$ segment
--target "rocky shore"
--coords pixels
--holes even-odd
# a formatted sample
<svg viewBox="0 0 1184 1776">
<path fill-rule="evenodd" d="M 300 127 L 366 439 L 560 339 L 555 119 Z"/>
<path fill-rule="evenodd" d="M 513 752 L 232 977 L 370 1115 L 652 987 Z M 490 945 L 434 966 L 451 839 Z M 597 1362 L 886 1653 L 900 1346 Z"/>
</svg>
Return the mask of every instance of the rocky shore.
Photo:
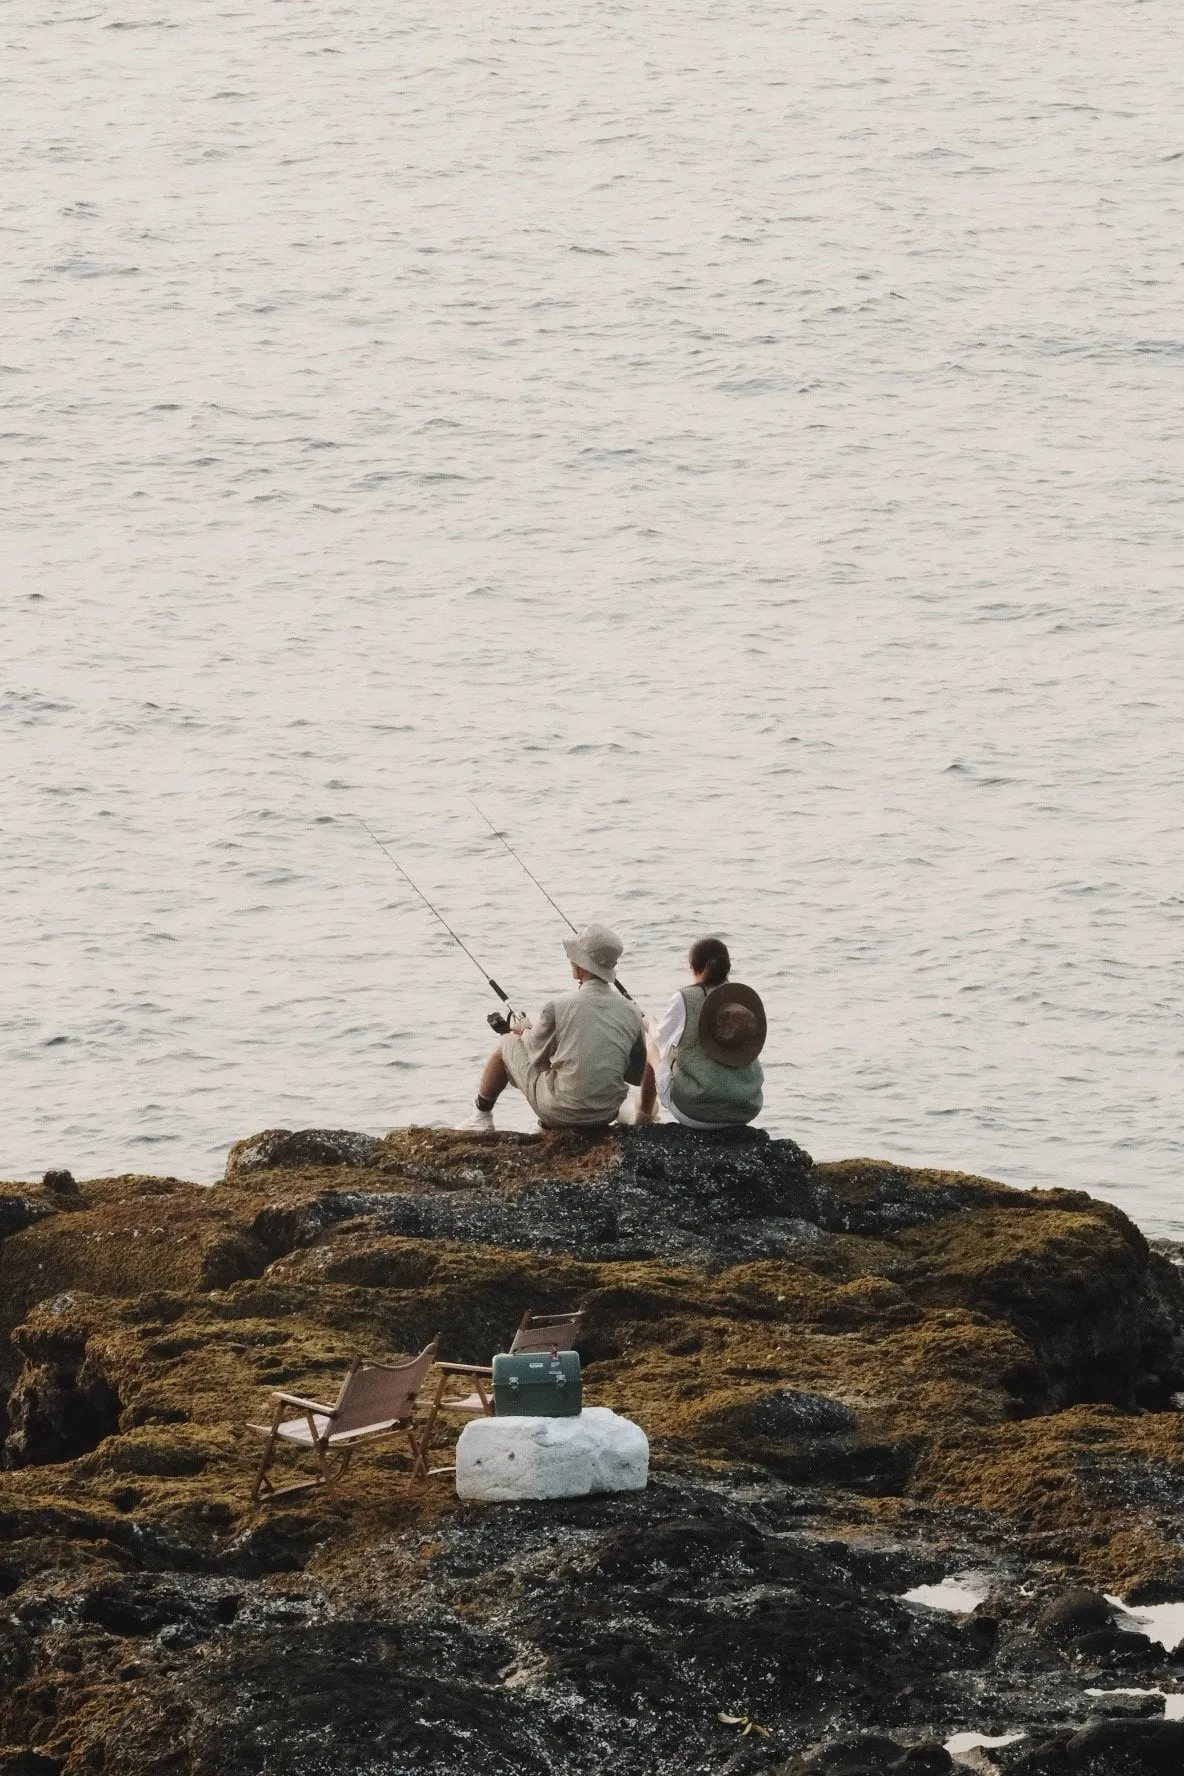
<svg viewBox="0 0 1184 1776">
<path fill-rule="evenodd" d="M 659 1128 L 588 1139 L 399 1129 L 380 1141 L 339 1131 L 270 1132 L 234 1147 L 219 1186 L 139 1176 L 0 1187 L 0 1776 L 278 1776 L 481 1771 L 516 1776 L 776 1771 L 795 1776 L 931 1775 L 971 1767 L 1041 1776 L 1178 1776 L 1184 1769 L 1184 1720 L 1165 1717 L 1165 1699 L 1184 1693 L 1184 1662 L 1119 1609 L 1184 1599 L 1184 1285 L 1171 1248 L 1153 1249 L 1120 1210 L 1078 1192 L 1021 1192 L 984 1179 L 861 1160 L 817 1166 L 792 1142 Z M 652 1441 L 647 1492 L 545 1505 L 463 1506 L 443 1478 L 408 1494 L 406 1455 L 392 1444 L 360 1455 L 340 1489 L 262 1510 L 248 1499 L 257 1442 L 246 1430 L 276 1386 L 319 1397 L 334 1390 L 353 1353 L 405 1356 L 439 1333 L 443 1356 L 480 1363 L 505 1345 L 524 1308 L 560 1311 L 583 1303 L 586 1398 L 635 1418 Z M 909 1590 L 953 1580 L 953 1609 L 905 1599 Z M 968 1749 L 966 1735 L 1011 1741 Z"/>
</svg>

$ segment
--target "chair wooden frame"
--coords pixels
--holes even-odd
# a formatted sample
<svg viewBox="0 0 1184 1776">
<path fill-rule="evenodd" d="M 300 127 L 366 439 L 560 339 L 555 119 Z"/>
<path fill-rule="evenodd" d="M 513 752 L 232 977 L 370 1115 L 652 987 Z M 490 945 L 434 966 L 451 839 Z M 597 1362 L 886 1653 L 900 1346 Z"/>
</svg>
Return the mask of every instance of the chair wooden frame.
<svg viewBox="0 0 1184 1776">
<path fill-rule="evenodd" d="M 407 1490 L 427 1475 L 425 1432 L 415 1435 L 414 1420 L 419 1391 L 434 1360 L 439 1342 L 439 1336 L 416 1357 L 398 1365 L 375 1363 L 358 1354 L 352 1361 L 334 1406 L 282 1391 L 273 1392 L 274 1408 L 269 1424 L 250 1423 L 247 1428 L 264 1438 L 264 1448 L 256 1470 L 251 1495 L 253 1503 L 268 1503 L 287 1495 L 336 1484 L 347 1473 L 356 1445 L 382 1437 L 406 1435 L 413 1463 Z M 282 1442 L 312 1455 L 317 1471 L 311 1476 L 276 1486 L 268 1472 Z M 293 1408 L 299 1415 L 285 1420 L 284 1412 Z"/>
<path fill-rule="evenodd" d="M 475 1365 L 445 1362 L 436 1362 L 438 1381 L 425 1423 L 421 1440 L 426 1462 L 435 1425 L 441 1413 L 455 1413 L 473 1416 L 492 1416 L 494 1411 L 491 1383 L 492 1365 Z M 450 1398 L 445 1391 L 451 1381 L 458 1376 L 472 1378 L 474 1392 L 465 1397 Z M 425 1468 L 426 1477 L 455 1472 L 455 1463 Z"/>
<path fill-rule="evenodd" d="M 495 1415 L 492 1388 L 492 1366 L 444 1362 L 434 1365 L 439 1378 L 420 1441 L 426 1457 L 437 1421 L 441 1414 L 464 1414 L 471 1417 Z M 569 1313 L 532 1316 L 529 1310 L 524 1313 L 510 1345 L 511 1354 L 527 1350 L 551 1350 L 560 1348 L 557 1339 L 560 1334 L 569 1341 L 561 1347 L 569 1350 L 582 1331 L 583 1313 L 582 1309 Z M 450 1397 L 445 1390 L 455 1377 L 472 1378 L 473 1393 L 460 1397 Z M 425 1468 L 425 1477 L 455 1472 L 455 1464 Z"/>
</svg>

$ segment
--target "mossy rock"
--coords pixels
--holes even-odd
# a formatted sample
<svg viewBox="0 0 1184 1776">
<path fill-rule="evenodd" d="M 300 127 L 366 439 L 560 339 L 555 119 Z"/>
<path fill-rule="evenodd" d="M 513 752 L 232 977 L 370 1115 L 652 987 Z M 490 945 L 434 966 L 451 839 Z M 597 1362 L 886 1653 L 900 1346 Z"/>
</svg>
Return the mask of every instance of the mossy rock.
<svg viewBox="0 0 1184 1776">
<path fill-rule="evenodd" d="M 85 1182 L 73 1207 L 21 1186 L 0 1199 L 28 1201 L 0 1249 L 13 1407 L 27 1439 L 0 1480 L 0 1587 L 9 1592 L 0 1638 L 0 1744 L 35 1746 L 71 1776 L 103 1764 L 125 1776 L 267 1765 L 279 1743 L 293 1775 L 358 1768 L 380 1740 L 388 1767 L 440 1771 L 491 1753 L 546 1776 L 592 1769 L 721 1768 L 738 1753 L 786 1768 L 849 1741 L 860 1756 L 917 1771 L 966 1693 L 966 1673 L 1079 1686 L 1064 1646 L 1033 1630 L 1039 1608 L 1069 1588 L 1168 1594 L 1181 1568 L 1175 1515 L 1184 1463 L 1184 1414 L 1143 1408 L 1183 1385 L 1184 1291 L 1177 1273 L 1116 1210 L 1077 1193 L 1014 1192 L 993 1181 L 864 1161 L 814 1167 L 794 1144 L 656 1130 L 591 1140 L 403 1129 L 343 1160 L 307 1143 L 277 1166 L 239 1169 L 214 1189 L 139 1177 Z M 647 1494 L 483 1511 L 458 1504 L 445 1480 L 408 1492 L 409 1458 L 397 1441 L 360 1452 L 339 1490 L 267 1511 L 250 1504 L 250 1481 L 273 1389 L 331 1399 L 355 1351 L 394 1361 L 441 1333 L 445 1356 L 481 1363 L 507 1344 L 522 1312 L 585 1308 L 585 1397 L 635 1418 L 652 1441 L 652 1484 Z M 902 1606 L 909 1584 L 939 1576 L 972 1527 L 1014 1574 L 1037 1572 L 1034 1600 L 993 1634 Z M 108 1412 L 74 1447 L 88 1402 Z M 769 1744 L 735 1722 L 772 1723 Z"/>
</svg>

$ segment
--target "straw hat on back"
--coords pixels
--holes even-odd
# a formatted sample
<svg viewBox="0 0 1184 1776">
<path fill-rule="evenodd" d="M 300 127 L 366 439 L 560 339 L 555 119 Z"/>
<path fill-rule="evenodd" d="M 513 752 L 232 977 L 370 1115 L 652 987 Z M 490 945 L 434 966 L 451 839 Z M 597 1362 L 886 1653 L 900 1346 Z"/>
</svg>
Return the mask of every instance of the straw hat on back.
<svg viewBox="0 0 1184 1776">
<path fill-rule="evenodd" d="M 726 982 L 707 994 L 699 1016 L 698 1040 L 705 1054 L 711 1059 L 729 1068 L 738 1069 L 750 1065 L 761 1053 L 767 1037 L 767 1022 L 763 1004 L 754 990 L 742 984 Z"/>
</svg>

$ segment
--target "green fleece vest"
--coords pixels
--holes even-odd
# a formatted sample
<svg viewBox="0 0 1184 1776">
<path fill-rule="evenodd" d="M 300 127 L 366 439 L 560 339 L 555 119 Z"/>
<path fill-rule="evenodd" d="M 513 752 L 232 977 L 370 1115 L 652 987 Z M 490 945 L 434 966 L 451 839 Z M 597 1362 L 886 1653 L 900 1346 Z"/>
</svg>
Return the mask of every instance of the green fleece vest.
<svg viewBox="0 0 1184 1776">
<path fill-rule="evenodd" d="M 730 1068 L 710 1058 L 703 1050 L 698 1040 L 699 1018 L 709 990 L 696 985 L 681 990 L 686 1016 L 685 1029 L 672 1058 L 670 1093 L 672 1102 L 681 1113 L 697 1121 L 730 1125 L 748 1124 L 759 1114 L 763 1105 L 763 1070 L 757 1060 L 742 1068 Z"/>
</svg>

